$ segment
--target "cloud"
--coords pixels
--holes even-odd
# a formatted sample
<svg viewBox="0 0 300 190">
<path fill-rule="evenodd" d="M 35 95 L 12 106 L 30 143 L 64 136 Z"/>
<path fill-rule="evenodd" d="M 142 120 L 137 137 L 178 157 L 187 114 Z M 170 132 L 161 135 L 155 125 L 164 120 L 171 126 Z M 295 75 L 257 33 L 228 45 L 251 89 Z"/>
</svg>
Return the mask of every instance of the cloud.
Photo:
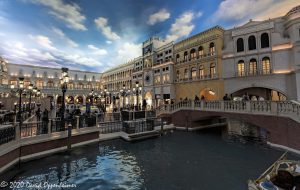
<svg viewBox="0 0 300 190">
<path fill-rule="evenodd" d="M 153 25 L 159 22 L 162 22 L 170 18 L 170 13 L 165 9 L 161 9 L 161 10 L 149 16 L 147 23 L 147 24 L 152 25 Z"/>
<path fill-rule="evenodd" d="M 80 13 L 81 9 L 78 5 L 74 3 L 70 4 L 64 3 L 63 0 L 31 0 L 32 2 L 44 5 L 50 9 L 49 13 L 54 16 L 58 19 L 66 23 L 68 27 L 77 30 L 87 30 L 87 29 L 83 23 L 86 19 L 84 15 Z"/>
<path fill-rule="evenodd" d="M 108 26 L 108 19 L 103 17 L 98 17 L 98 18 L 94 20 L 95 24 L 98 29 L 101 29 L 102 33 L 108 40 L 112 40 L 112 41 L 120 39 L 120 35 L 119 37 L 116 33 L 112 31 L 110 26 Z"/>
<path fill-rule="evenodd" d="M 77 69 L 100 70 L 98 69 L 104 65 L 97 60 L 92 57 L 88 57 L 84 52 L 72 52 L 56 50 L 57 51 L 48 51 L 48 49 L 42 50 L 26 47 L 22 42 L 16 41 L 18 42 L 3 42 L 0 47 L 0 51 L 1 55 L 12 63 L 31 65 L 45 66 L 52 67 L 59 67 L 68 66 L 73 69 Z"/>
<path fill-rule="evenodd" d="M 116 56 L 112 57 L 112 59 L 107 60 L 106 63 L 106 69 L 111 67 L 114 66 L 125 63 L 138 57 L 142 55 L 142 44 L 137 44 L 129 42 L 123 42 L 119 44 L 121 45 L 116 47 L 116 49 L 118 49 L 116 53 Z"/>
<path fill-rule="evenodd" d="M 55 62 L 60 60 L 56 58 L 50 53 L 48 52 L 43 52 L 37 49 L 33 48 L 25 48 L 23 43 L 18 41 L 17 42 L 13 42 L 2 44 L 4 46 L 1 46 L 0 50 L 4 57 L 8 59 L 11 63 L 38 65 L 44 65 L 46 60 L 48 66 L 52 66 L 54 67 L 59 65 L 59 64 Z"/>
<path fill-rule="evenodd" d="M 71 65 L 75 65 L 77 64 L 86 66 L 90 67 L 98 67 L 103 65 L 102 63 L 98 61 L 93 58 L 84 56 L 84 55 L 77 54 L 64 53 L 59 55 L 59 57 L 66 63 Z M 93 68 L 95 69 L 97 68 Z"/>
<path fill-rule="evenodd" d="M 107 44 L 111 44 L 113 42 L 108 40 L 106 42 Z"/>
<path fill-rule="evenodd" d="M 177 18 L 173 24 L 172 23 L 171 28 L 168 33 L 166 37 L 166 41 L 175 41 L 183 37 L 187 37 L 191 32 L 194 28 L 195 26 L 192 22 L 192 21 L 195 16 L 196 15 L 192 12 L 185 12 Z"/>
<path fill-rule="evenodd" d="M 41 46 L 50 50 L 57 50 L 53 45 L 52 41 L 46 36 L 40 35 L 35 36 L 31 35 L 29 35 L 29 38 L 32 39 Z"/>
<path fill-rule="evenodd" d="M 62 39 L 66 41 L 70 46 L 75 48 L 79 46 L 77 43 L 72 40 L 67 36 L 66 36 L 64 32 L 58 28 L 54 27 L 53 26 L 52 31 Z"/>
<path fill-rule="evenodd" d="M 269 7 L 275 0 L 226 0 L 221 2 L 219 6 L 217 11 L 214 13 L 212 18 L 216 21 L 220 20 L 231 21 L 240 21 L 244 19 L 248 19 L 249 17 L 254 15 Z M 254 8 L 249 8 L 251 7 L 256 7 Z"/>
<path fill-rule="evenodd" d="M 278 3 L 273 3 L 272 6 L 270 6 L 265 10 L 258 14 L 253 17 L 253 19 L 258 20 L 265 20 L 270 18 L 274 18 L 285 15 L 289 11 L 294 7 L 299 5 L 299 0 L 291 0 L 285 1 L 287 0 L 284 0 L 280 1 L 276 2 Z"/>
<path fill-rule="evenodd" d="M 105 49 L 101 49 L 96 47 L 93 45 L 88 45 L 88 48 L 91 49 L 93 54 L 100 55 L 106 55 L 108 53 Z"/>
</svg>

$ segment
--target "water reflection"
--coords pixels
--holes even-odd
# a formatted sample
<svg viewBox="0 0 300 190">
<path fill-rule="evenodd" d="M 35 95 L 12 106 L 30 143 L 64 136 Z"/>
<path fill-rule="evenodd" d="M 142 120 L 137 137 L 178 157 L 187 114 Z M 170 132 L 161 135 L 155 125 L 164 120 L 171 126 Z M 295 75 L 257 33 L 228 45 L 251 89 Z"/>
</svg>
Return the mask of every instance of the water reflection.
<svg viewBox="0 0 300 190">
<path fill-rule="evenodd" d="M 141 170 L 138 165 L 134 156 L 123 150 L 116 150 L 116 148 L 108 145 L 99 146 L 99 151 L 97 152 L 96 145 L 91 145 L 92 149 L 89 146 L 82 149 L 76 149 L 67 155 L 61 154 L 55 155 L 41 160 L 28 162 L 22 166 L 18 175 L 14 180 L 23 182 L 27 184 L 43 184 L 46 182 L 49 184 L 76 184 L 77 188 L 90 190 L 97 189 L 139 189 L 143 183 L 143 179 L 140 178 Z M 78 156 L 84 157 L 82 159 Z"/>
<path fill-rule="evenodd" d="M 224 189 L 237 190 L 246 189 L 247 179 L 254 179 L 258 176 L 273 162 L 282 154 L 282 151 L 274 150 L 256 143 L 256 138 L 260 136 L 256 131 L 246 131 L 249 129 L 236 129 L 235 135 L 224 133 L 228 130 L 222 128 L 218 131 L 182 132 L 177 132 L 163 136 L 162 138 L 150 139 L 134 143 L 128 143 L 121 140 L 108 141 L 77 148 L 67 153 L 56 154 L 45 158 L 29 162 L 22 165 L 17 174 L 13 179 L 20 181 L 26 181 L 33 183 L 46 182 L 56 184 L 62 183 L 69 184 L 73 183 L 77 185 L 77 189 L 89 190 L 124 189 L 128 190 L 143 189 L 153 190 L 160 189 L 166 190 L 187 189 L 215 190 Z M 249 134 L 255 134 L 251 140 L 247 140 Z M 241 134 L 247 134 L 247 137 L 243 139 Z"/>
</svg>

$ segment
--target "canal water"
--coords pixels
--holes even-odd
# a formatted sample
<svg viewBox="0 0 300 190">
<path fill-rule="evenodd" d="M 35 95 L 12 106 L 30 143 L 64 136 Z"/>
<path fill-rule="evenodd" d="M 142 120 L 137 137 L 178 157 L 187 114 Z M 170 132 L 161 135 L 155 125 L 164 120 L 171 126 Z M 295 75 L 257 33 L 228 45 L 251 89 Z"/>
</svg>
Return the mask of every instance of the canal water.
<svg viewBox="0 0 300 190">
<path fill-rule="evenodd" d="M 20 169 L 14 169 L 14 176 L 10 181 L 23 183 L 23 187 L 18 189 L 38 189 L 40 184 L 59 184 L 62 186 L 52 187 L 51 189 L 113 190 L 138 190 L 140 189 L 151 190 L 240 190 L 247 189 L 247 180 L 256 178 L 276 160 L 280 157 L 283 152 L 278 150 L 272 149 L 262 143 L 263 141 L 236 136 L 222 134 L 218 131 L 184 132 L 176 131 L 159 138 L 150 139 L 133 143 L 129 143 L 122 140 L 116 140 L 92 144 L 74 149 L 67 153 L 60 153 L 40 159 L 21 164 Z M 74 187 L 72 188 L 60 188 L 62 187 Z"/>
</svg>

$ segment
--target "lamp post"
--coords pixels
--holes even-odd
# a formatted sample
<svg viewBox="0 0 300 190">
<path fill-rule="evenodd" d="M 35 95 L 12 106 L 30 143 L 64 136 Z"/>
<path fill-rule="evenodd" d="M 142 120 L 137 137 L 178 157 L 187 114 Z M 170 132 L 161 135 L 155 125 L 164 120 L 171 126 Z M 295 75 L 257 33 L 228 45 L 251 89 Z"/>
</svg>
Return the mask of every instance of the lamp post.
<svg viewBox="0 0 300 190">
<path fill-rule="evenodd" d="M 65 104 L 65 94 L 67 90 L 67 85 L 69 81 L 68 70 L 68 68 L 62 68 L 62 72 L 61 85 L 62 92 L 63 94 L 62 99 L 61 116 L 61 131 L 64 127 L 64 120 Z"/>
<path fill-rule="evenodd" d="M 135 91 L 137 101 L 136 104 L 137 110 L 139 110 L 139 99 L 138 101 L 139 97 L 139 93 L 142 89 L 143 88 L 139 86 L 139 82 L 137 80 L 136 82 L 136 86 L 137 87 L 133 88 L 134 93 Z"/>
<path fill-rule="evenodd" d="M 92 88 L 90 95 L 90 102 L 92 106 L 93 104 L 94 94 L 94 90 Z"/>
<path fill-rule="evenodd" d="M 33 89 L 33 84 L 29 84 L 28 88 L 29 92 L 29 105 L 28 107 L 29 111 L 29 118 L 31 115 L 31 100 Z"/>
<path fill-rule="evenodd" d="M 19 93 L 19 104 L 18 117 L 19 123 L 21 128 L 22 122 L 21 116 L 22 104 L 22 94 L 24 90 L 24 77 L 19 77 L 19 80 L 18 89 L 15 91 Z M 12 83 L 11 88 L 13 90 L 15 88 L 13 84 Z"/>
<path fill-rule="evenodd" d="M 104 104 L 105 108 L 105 113 L 106 111 L 107 97 L 107 94 L 109 94 L 109 92 L 107 92 L 107 88 L 105 86 L 104 93 L 104 98 L 105 100 Z"/>
<path fill-rule="evenodd" d="M 122 108 L 124 108 L 124 101 L 125 103 L 124 98 L 126 94 L 125 88 L 125 84 L 123 84 L 123 88 L 120 90 L 120 94 L 122 97 Z"/>
</svg>

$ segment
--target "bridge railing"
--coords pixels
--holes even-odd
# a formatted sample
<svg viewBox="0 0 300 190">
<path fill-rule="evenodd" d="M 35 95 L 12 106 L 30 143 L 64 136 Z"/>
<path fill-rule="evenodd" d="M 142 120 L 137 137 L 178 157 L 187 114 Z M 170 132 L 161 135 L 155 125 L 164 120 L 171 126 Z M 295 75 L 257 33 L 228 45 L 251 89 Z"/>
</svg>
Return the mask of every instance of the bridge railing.
<svg viewBox="0 0 300 190">
<path fill-rule="evenodd" d="M 189 109 L 206 111 L 227 112 L 246 113 L 257 114 L 276 115 L 280 116 L 289 117 L 299 122 L 300 122 L 300 103 L 292 101 L 196 101 L 189 100 L 183 101 L 173 104 L 169 105 L 164 105 L 160 107 L 156 111 L 156 115 L 167 114 L 173 113 L 179 110 Z"/>
</svg>

